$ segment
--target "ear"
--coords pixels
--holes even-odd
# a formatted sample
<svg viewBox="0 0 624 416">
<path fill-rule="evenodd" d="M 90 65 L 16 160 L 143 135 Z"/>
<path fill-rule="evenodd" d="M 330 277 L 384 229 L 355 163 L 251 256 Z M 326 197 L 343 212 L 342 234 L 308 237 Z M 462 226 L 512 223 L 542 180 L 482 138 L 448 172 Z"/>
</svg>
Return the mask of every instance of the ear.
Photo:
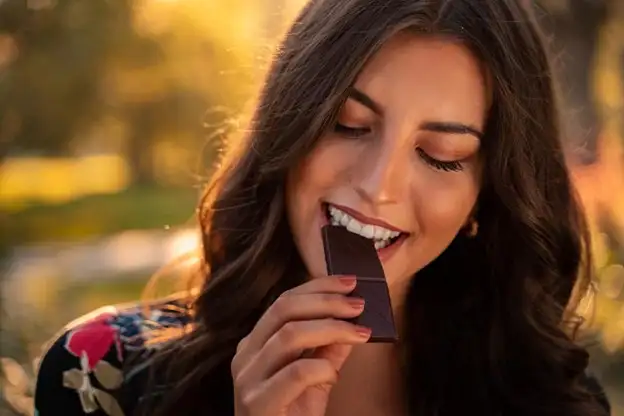
<svg viewBox="0 0 624 416">
<path fill-rule="evenodd" d="M 474 204 L 468 215 L 465 220 L 462 229 L 465 229 L 470 227 L 472 222 L 476 220 L 478 211 L 479 210 L 479 206 L 478 199 Z"/>
<path fill-rule="evenodd" d="M 470 213 L 465 221 L 463 227 L 462 225 L 461 231 L 465 234 L 470 237 L 474 237 L 478 234 L 478 230 L 479 224 L 476 218 L 478 209 L 478 205 L 476 202 Z"/>
</svg>

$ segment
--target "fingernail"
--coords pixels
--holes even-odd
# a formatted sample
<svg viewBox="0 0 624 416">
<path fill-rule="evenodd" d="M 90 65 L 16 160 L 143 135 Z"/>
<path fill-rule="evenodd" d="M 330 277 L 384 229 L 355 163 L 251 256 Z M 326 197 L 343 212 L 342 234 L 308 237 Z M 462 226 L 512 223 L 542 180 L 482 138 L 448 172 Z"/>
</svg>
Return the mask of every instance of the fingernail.
<svg viewBox="0 0 624 416">
<path fill-rule="evenodd" d="M 344 286 L 349 287 L 353 287 L 356 283 L 356 277 L 354 276 L 341 276 L 339 279 Z"/>
<path fill-rule="evenodd" d="M 354 297 L 351 297 L 347 298 L 347 301 L 353 309 L 359 310 L 363 309 L 365 302 L 365 300 L 361 298 Z"/>
<path fill-rule="evenodd" d="M 366 327 L 360 326 L 356 326 L 356 331 L 361 338 L 365 339 L 369 339 L 371 335 L 372 331 L 371 329 Z"/>
</svg>

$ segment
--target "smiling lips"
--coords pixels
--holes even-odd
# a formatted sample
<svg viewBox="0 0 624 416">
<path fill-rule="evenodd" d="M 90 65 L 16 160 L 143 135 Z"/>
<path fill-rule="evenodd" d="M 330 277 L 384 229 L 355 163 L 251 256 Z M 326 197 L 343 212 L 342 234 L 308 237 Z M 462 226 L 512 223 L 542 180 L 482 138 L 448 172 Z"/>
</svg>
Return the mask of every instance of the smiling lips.
<svg viewBox="0 0 624 416">
<path fill-rule="evenodd" d="M 375 248 L 378 250 L 387 247 L 397 241 L 399 237 L 403 234 L 401 231 L 391 230 L 380 225 L 367 224 L 356 219 L 351 215 L 337 207 L 328 204 L 327 209 L 328 217 L 332 225 L 345 227 L 349 231 L 374 241 Z"/>
</svg>

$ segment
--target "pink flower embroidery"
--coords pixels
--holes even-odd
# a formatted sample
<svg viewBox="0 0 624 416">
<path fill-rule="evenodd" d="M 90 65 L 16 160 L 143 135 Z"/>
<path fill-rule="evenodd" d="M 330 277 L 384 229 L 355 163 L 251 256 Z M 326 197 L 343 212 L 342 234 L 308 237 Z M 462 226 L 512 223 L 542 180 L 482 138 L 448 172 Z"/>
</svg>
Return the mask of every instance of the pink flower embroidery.
<svg viewBox="0 0 624 416">
<path fill-rule="evenodd" d="M 107 353 L 114 344 L 118 358 L 121 363 L 122 359 L 122 351 L 119 338 L 118 329 L 109 321 L 116 315 L 110 311 L 106 311 L 101 313 L 94 318 L 87 321 L 79 325 L 68 333 L 65 344 L 65 348 L 72 354 L 77 357 L 82 359 L 86 356 L 89 371 L 93 369 L 97 364 Z"/>
</svg>

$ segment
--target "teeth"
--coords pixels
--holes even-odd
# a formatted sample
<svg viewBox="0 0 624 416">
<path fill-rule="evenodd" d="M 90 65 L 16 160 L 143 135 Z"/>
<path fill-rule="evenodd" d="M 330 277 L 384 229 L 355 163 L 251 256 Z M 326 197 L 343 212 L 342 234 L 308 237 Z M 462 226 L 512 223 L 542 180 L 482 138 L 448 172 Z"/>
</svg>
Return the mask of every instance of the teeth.
<svg viewBox="0 0 624 416">
<path fill-rule="evenodd" d="M 371 239 L 373 239 L 374 235 L 376 234 L 374 226 L 368 224 L 361 228 L 360 234 L 366 238 Z"/>
<path fill-rule="evenodd" d="M 340 221 L 340 225 L 346 227 L 348 223 L 349 223 L 351 219 L 348 215 L 341 212 L 338 214 L 341 215 Z M 334 218 L 333 216 L 332 218 Z"/>
<path fill-rule="evenodd" d="M 385 247 L 390 244 L 391 239 L 399 236 L 400 232 L 390 230 L 380 226 L 362 223 L 349 215 L 333 206 L 330 205 L 328 210 L 330 215 L 330 221 L 333 226 L 341 225 L 351 232 L 362 236 L 366 238 L 375 240 L 375 246 L 377 250 Z"/>
<path fill-rule="evenodd" d="M 390 234 L 390 230 L 386 230 L 380 227 L 373 227 L 374 232 L 374 236 L 373 237 L 378 240 L 388 239 Z"/>
<path fill-rule="evenodd" d="M 376 240 L 374 244 L 375 248 L 378 250 L 385 247 L 390 244 L 390 241 L 388 240 Z"/>
<path fill-rule="evenodd" d="M 349 222 L 347 223 L 346 227 L 350 232 L 361 235 L 361 231 L 364 225 L 358 221 L 352 218 L 351 218 Z"/>
</svg>

